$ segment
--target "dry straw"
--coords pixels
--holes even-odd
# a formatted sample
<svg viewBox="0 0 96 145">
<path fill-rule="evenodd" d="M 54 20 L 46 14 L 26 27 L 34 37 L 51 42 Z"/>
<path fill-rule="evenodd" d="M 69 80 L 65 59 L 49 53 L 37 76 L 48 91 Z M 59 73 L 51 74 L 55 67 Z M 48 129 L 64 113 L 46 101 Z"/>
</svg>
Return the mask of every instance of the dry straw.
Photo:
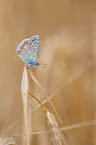
<svg viewBox="0 0 96 145">
<path fill-rule="evenodd" d="M 0 145 L 15 145 L 16 144 L 12 137 L 8 138 L 4 136 L 1 136 L 0 139 Z"/>
<path fill-rule="evenodd" d="M 63 137 L 62 134 L 60 130 L 60 128 L 56 120 L 54 115 L 47 110 L 46 108 L 41 102 L 38 98 L 29 91 L 28 92 L 29 94 L 36 99 L 43 108 L 45 112 L 48 124 L 48 125 L 50 129 L 51 135 L 51 139 L 53 143 L 53 145 L 68 145 L 68 144 L 65 138 L 64 139 L 64 135 Z"/>
<path fill-rule="evenodd" d="M 53 143 L 53 145 L 62 145 L 63 144 L 64 145 L 68 145 L 68 143 L 65 137 L 62 133 L 58 124 L 54 115 L 47 110 L 46 114 L 47 120 L 47 122 L 49 126 L 51 134 L 51 138 Z"/>
<path fill-rule="evenodd" d="M 61 125 L 63 125 L 62 121 L 57 112 L 53 104 L 48 96 L 41 86 L 39 82 L 32 71 L 30 70 L 32 69 L 29 69 L 29 73 L 34 82 L 35 82 L 42 92 L 46 97 L 53 109 Z"/>
<path fill-rule="evenodd" d="M 28 76 L 26 67 L 25 65 L 23 72 L 21 87 L 22 97 L 23 106 L 24 118 L 25 130 L 26 140 L 26 144 L 29 145 L 30 145 L 30 141 L 28 128 L 29 124 L 28 123 L 29 119 L 28 121 L 28 93 L 31 94 L 28 90 Z M 33 95 L 32 96 L 40 103 L 44 110 L 45 110 L 47 119 L 50 125 L 50 122 L 51 124 L 51 125 L 50 129 L 52 133 L 52 140 L 54 145 L 56 144 L 57 145 L 61 145 L 62 143 L 61 144 L 61 139 L 60 130 L 58 125 L 52 114 L 47 111 L 47 110 L 43 104 Z M 45 95 L 53 108 L 58 116 L 59 118 L 59 116 L 56 111 L 53 105 L 50 100 L 46 94 L 43 90 L 38 81 L 32 71 L 31 74 L 32 78 L 34 81 L 39 87 Z M 55 120 L 54 121 L 53 123 L 49 121 L 51 120 Z M 54 124 L 56 125 L 52 125 Z M 53 119 L 52 118 L 53 116 Z"/>
<path fill-rule="evenodd" d="M 61 134 L 59 126 L 56 120 L 54 115 L 48 111 L 47 110 L 46 115 L 48 124 L 50 129 L 51 135 L 51 139 L 53 143 L 53 145 L 62 145 L 61 136 Z"/>
<path fill-rule="evenodd" d="M 22 99 L 23 105 L 24 119 L 25 129 L 26 143 L 28 145 L 30 145 L 30 140 L 28 130 L 28 125 L 29 127 L 28 122 L 28 76 L 26 67 L 25 65 L 23 72 L 22 81 L 21 85 Z"/>
<path fill-rule="evenodd" d="M 54 96 L 68 84 L 73 80 L 77 78 L 82 74 L 85 72 L 86 72 L 91 68 L 94 66 L 94 61 L 92 60 L 85 65 L 87 66 L 79 70 L 70 76 L 69 77 L 69 78 L 64 81 L 65 82 L 61 84 L 59 88 L 57 88 L 55 92 L 49 96 L 50 99 Z M 24 110 L 27 110 L 27 106 L 28 96 L 27 97 L 28 93 L 27 91 L 28 89 L 28 79 L 27 72 L 26 68 L 24 68 L 22 80 L 22 96 L 23 104 L 23 108 L 25 107 L 26 109 Z M 18 119 L 10 126 L 3 132 L 1 137 L 0 138 L 0 145 L 4 145 L 4 143 L 7 139 L 8 142 L 10 140 L 11 142 L 10 138 L 5 137 L 5 133 L 17 123 L 24 117 L 25 119 L 24 118 L 26 125 L 26 133 L 24 135 L 26 134 L 28 140 L 29 139 L 28 130 L 28 122 L 27 124 L 28 120 L 27 122 L 28 118 L 25 116 L 27 116 L 27 111 L 25 111 L 26 113 L 26 115 L 23 116 Z M 60 131 L 64 131 L 80 127 L 88 126 L 92 125 L 96 125 L 96 120 L 91 120 L 87 122 L 83 122 L 75 124 L 70 126 L 66 126 L 61 128 Z M 41 106 L 39 105 L 41 104 L 37 105 L 34 109 L 33 108 L 31 112 Z M 47 102 L 47 100 L 46 98 L 43 102 L 43 103 Z M 26 108 L 25 106 L 24 104 L 26 104 Z M 39 134 L 37 133 L 39 132 L 35 133 L 35 134 Z M 32 134 L 34 134 L 33 132 Z"/>
</svg>

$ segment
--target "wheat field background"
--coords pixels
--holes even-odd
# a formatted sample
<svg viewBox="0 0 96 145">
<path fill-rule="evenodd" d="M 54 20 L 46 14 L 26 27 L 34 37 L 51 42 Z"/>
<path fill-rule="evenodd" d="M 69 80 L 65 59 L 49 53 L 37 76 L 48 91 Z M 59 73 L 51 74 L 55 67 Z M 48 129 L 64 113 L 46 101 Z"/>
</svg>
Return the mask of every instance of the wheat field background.
<svg viewBox="0 0 96 145">
<path fill-rule="evenodd" d="M 17 47 L 22 40 L 30 37 L 36 34 L 40 35 L 41 43 L 39 58 L 39 62 L 45 63 L 47 64 L 46 68 L 39 66 L 34 69 L 34 73 L 39 81 L 42 87 L 49 96 L 55 93 L 53 96 L 52 101 L 63 123 L 63 127 L 96 119 L 96 70 L 95 66 L 96 62 L 96 0 L 58 0 L 60 1 L 52 0 L 18 0 L 0 0 L 0 134 L 19 118 L 23 115 L 21 92 L 21 82 L 23 69 L 24 65 L 23 61 L 19 58 L 16 52 Z M 81 127 L 67 130 L 63 132 L 65 135 L 70 145 L 96 145 L 96 129 L 94 124 L 93 126 Z M 48 130 L 46 122 L 46 118 L 43 110 L 40 106 L 38 109 L 30 113 L 31 124 L 30 131 L 31 133 L 37 131 L 39 132 Z M 35 135 L 31 135 L 31 144 L 38 145 L 50 145 L 50 135 L 45 134 Z M 5 135 L 9 137 L 16 135 L 22 134 L 23 126 L 23 119 L 22 119 L 7 131 Z M 45 97 L 29 76 L 29 90 L 33 93 L 42 101 L 46 98 Z M 29 111 L 33 109 L 38 103 L 33 98 L 29 96 Z M 20 136 L 15 138 L 17 145 L 22 145 L 25 136 Z M 54 115 L 54 112 L 51 107 L 48 101 L 45 105 Z"/>
</svg>

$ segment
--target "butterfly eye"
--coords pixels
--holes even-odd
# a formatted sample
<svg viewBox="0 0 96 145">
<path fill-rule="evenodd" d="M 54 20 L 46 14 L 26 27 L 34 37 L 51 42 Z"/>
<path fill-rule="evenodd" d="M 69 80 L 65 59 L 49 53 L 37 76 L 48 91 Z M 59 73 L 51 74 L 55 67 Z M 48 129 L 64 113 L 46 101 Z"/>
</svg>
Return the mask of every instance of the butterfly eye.
<svg viewBox="0 0 96 145">
<path fill-rule="evenodd" d="M 37 61 L 36 65 L 38 66 L 39 65 Z"/>
</svg>

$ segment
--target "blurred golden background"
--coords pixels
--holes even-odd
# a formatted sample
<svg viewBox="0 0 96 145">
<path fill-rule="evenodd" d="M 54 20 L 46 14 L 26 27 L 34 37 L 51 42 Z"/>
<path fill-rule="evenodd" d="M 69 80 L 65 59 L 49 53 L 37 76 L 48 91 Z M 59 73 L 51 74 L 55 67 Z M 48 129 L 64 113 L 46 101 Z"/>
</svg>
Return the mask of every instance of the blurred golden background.
<svg viewBox="0 0 96 145">
<path fill-rule="evenodd" d="M 58 91 L 53 97 L 52 101 L 64 125 L 65 126 L 95 119 L 96 113 L 95 115 L 96 96 L 95 98 L 96 90 L 96 71 L 95 67 L 96 61 L 96 0 L 58 0 L 60 1 L 52 0 L 12 0 L 1 0 L 0 3 L 0 133 L 1 133 L 19 118 L 23 115 L 22 105 L 22 101 L 20 88 L 24 63 L 18 56 L 16 52 L 17 47 L 22 40 L 30 37 L 36 34 L 40 35 L 41 43 L 39 58 L 39 61 L 47 64 L 45 69 L 40 66 L 35 68 L 34 72 L 41 85 L 48 95 L 50 95 L 55 92 Z M 96 145 L 95 138 L 96 137 L 95 130 L 95 126 L 88 126 L 65 131 L 65 135 L 70 145 Z M 44 112 L 41 107 L 35 111 L 31 114 L 32 122 L 30 132 L 48 130 L 46 126 L 46 120 Z M 45 145 L 50 144 L 50 138 L 48 138 L 46 134 L 41 135 L 33 135 L 31 140 L 31 144 Z M 21 120 L 11 128 L 5 135 L 9 137 L 21 134 L 23 124 Z M 42 102 L 45 98 L 41 92 L 29 76 L 29 88 Z M 29 96 L 29 108 L 30 110 L 36 106 L 37 102 Z M 23 137 L 16 137 L 16 143 L 21 145 Z M 54 113 L 48 102 L 45 106 L 52 112 Z M 59 86 L 59 91 L 57 89 Z"/>
</svg>

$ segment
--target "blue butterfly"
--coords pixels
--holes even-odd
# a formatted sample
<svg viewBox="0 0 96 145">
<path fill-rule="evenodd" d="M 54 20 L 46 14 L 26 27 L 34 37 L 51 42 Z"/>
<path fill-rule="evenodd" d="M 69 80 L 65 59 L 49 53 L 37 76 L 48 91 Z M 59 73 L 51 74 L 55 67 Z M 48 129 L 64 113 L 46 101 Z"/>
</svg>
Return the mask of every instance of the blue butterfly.
<svg viewBox="0 0 96 145">
<path fill-rule="evenodd" d="M 32 37 L 28 39 L 24 39 L 19 45 L 17 48 L 17 52 L 19 56 L 25 63 L 26 64 L 31 68 L 37 66 L 41 65 L 37 62 L 37 61 L 39 53 L 40 47 L 40 36 L 38 35 L 34 35 L 36 36 L 32 36 Z"/>
</svg>

